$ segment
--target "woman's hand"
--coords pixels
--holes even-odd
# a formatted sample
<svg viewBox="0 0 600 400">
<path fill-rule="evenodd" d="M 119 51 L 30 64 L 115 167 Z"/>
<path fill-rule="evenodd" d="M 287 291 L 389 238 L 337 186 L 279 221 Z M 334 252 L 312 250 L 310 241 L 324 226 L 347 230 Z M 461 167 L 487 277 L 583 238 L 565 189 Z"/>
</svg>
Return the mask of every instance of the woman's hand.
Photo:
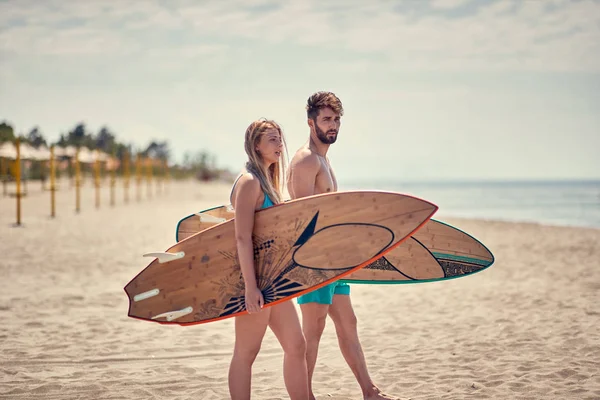
<svg viewBox="0 0 600 400">
<path fill-rule="evenodd" d="M 264 299 L 262 293 L 257 286 L 245 287 L 245 303 L 247 311 L 251 314 L 260 312 L 264 304 Z"/>
</svg>

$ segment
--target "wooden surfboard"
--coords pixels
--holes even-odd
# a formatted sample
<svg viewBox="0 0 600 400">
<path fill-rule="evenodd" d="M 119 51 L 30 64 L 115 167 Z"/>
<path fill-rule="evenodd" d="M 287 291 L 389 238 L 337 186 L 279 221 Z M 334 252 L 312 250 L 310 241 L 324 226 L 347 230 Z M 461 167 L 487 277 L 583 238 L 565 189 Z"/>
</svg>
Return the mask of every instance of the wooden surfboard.
<svg viewBox="0 0 600 400">
<path fill-rule="evenodd" d="M 346 276 L 386 254 L 412 235 L 437 211 L 437 206 L 421 199 L 396 193 L 373 191 L 354 191 L 329 193 L 294 200 L 256 211 L 253 235 L 254 253 L 258 284 L 263 294 L 266 307 L 294 298 Z M 145 254 L 157 258 L 124 287 L 129 300 L 129 316 L 154 322 L 185 325 L 210 322 L 246 313 L 244 301 L 244 284 L 237 256 L 234 221 L 230 219 L 184 238 L 165 252 Z"/>
<path fill-rule="evenodd" d="M 396 284 L 429 282 L 463 277 L 484 270 L 493 264 L 494 256 L 481 242 L 463 231 L 442 222 L 434 220 L 429 220 L 407 240 L 384 256 L 343 278 L 342 281 L 349 283 L 378 284 Z M 179 222 L 176 229 L 176 239 L 181 240 L 193 234 L 230 219 L 234 217 L 234 210 L 229 206 L 220 206 L 185 217 Z"/>
<path fill-rule="evenodd" d="M 442 222 L 434 220 L 429 220 L 409 239 L 381 258 L 344 278 L 343 282 L 372 284 L 381 283 L 417 283 L 438 281 L 467 276 L 484 270 L 492 265 L 494 261 L 494 257 L 487 247 L 470 235 L 456 228 Z"/>
</svg>

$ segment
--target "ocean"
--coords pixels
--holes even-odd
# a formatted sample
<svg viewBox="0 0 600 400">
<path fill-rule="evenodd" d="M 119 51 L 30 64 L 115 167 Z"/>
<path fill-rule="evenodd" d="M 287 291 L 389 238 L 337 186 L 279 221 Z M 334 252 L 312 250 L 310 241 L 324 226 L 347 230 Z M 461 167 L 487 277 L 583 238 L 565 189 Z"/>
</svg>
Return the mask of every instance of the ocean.
<svg viewBox="0 0 600 400">
<path fill-rule="evenodd" d="M 440 207 L 433 219 L 448 217 L 460 217 L 521 222 L 533 222 L 550 225 L 600 228 L 600 179 L 591 181 L 540 181 L 464 182 L 400 182 L 396 181 L 366 182 L 339 182 L 339 190 L 377 190 L 392 191 L 409 194 L 430 201 Z"/>
</svg>

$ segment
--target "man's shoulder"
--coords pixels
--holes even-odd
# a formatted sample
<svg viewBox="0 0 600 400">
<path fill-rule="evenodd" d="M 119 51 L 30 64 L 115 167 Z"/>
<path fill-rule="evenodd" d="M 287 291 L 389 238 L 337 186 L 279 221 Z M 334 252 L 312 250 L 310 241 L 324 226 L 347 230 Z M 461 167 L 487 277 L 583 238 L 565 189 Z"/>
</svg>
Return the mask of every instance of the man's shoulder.
<svg viewBox="0 0 600 400">
<path fill-rule="evenodd" d="M 320 162 L 318 154 L 310 149 L 305 147 L 298 150 L 293 157 L 291 161 L 292 164 L 310 166 L 319 166 Z"/>
</svg>

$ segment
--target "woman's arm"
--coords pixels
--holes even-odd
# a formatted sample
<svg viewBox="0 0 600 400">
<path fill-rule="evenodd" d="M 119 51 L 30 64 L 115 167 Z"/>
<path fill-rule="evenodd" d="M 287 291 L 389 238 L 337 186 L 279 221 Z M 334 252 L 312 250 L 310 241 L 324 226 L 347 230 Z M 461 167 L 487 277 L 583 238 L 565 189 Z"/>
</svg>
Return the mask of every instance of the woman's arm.
<svg viewBox="0 0 600 400">
<path fill-rule="evenodd" d="M 263 296 L 258 287 L 256 277 L 256 272 L 254 262 L 254 252 L 252 236 L 254 224 L 254 218 L 255 208 L 261 193 L 260 183 L 255 178 L 248 174 L 240 178 L 236 186 L 235 203 L 235 234 L 240 266 L 245 285 L 246 308 L 250 313 L 259 312 L 264 304 Z"/>
</svg>

